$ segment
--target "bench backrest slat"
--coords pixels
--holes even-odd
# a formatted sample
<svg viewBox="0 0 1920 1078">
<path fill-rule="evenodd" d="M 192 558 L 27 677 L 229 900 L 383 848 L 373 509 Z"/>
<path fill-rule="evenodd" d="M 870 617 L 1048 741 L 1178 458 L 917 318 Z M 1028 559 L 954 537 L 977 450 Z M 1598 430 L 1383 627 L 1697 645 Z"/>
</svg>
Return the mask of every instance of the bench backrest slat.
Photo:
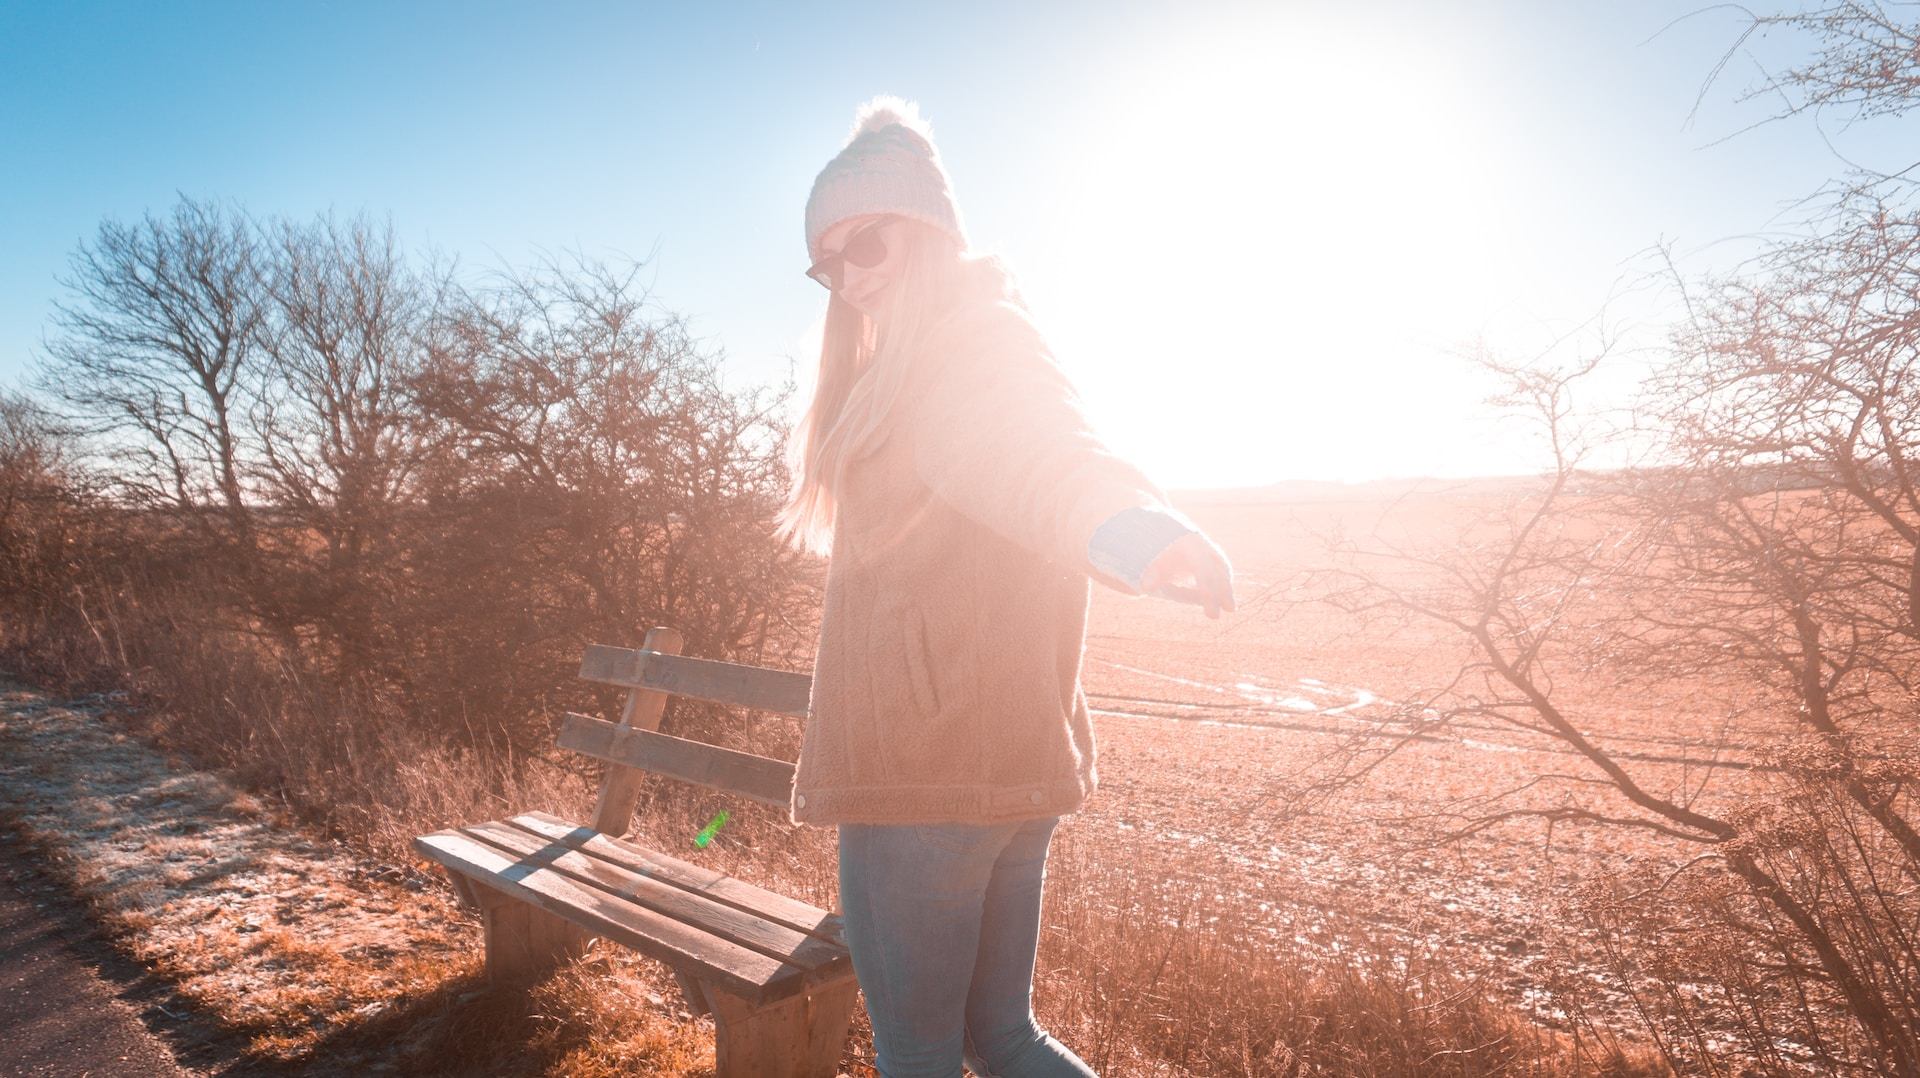
<svg viewBox="0 0 1920 1078">
<path fill-rule="evenodd" d="M 585 680 L 631 688 L 650 689 L 685 697 L 804 718 L 808 709 L 811 679 L 807 674 L 635 649 L 590 644 L 583 658 L 579 676 Z"/>
<path fill-rule="evenodd" d="M 607 769 L 598 794 L 593 821 L 594 830 L 620 836 L 630 826 L 632 814 L 637 804 L 643 772 L 632 768 L 616 766 Z M 619 725 L 624 727 L 654 730 L 658 728 L 668 698 L 667 694 L 640 688 L 633 688 L 626 694 Z M 643 642 L 643 650 L 650 654 L 678 654 L 684 646 L 683 634 L 669 626 L 655 626 L 648 631 Z"/>
<path fill-rule="evenodd" d="M 618 724 L 590 716 L 567 713 L 556 744 L 626 767 L 637 768 L 734 794 L 784 809 L 788 806 L 795 770 L 793 763 Z"/>
</svg>

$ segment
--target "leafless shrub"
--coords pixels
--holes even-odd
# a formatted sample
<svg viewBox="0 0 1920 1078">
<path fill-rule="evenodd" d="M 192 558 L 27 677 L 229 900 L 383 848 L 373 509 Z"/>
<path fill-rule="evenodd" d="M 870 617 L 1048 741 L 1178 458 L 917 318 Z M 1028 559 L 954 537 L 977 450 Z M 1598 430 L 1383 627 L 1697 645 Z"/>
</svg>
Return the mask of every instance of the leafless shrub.
<svg viewBox="0 0 1920 1078">
<path fill-rule="evenodd" d="M 775 542 L 766 528 L 784 488 L 778 394 L 763 390 L 737 394 L 723 388 L 718 358 L 702 352 L 679 319 L 654 315 L 632 283 L 638 266 L 621 270 L 577 259 L 568 267 L 551 261 L 534 273 L 504 275 L 486 290 L 462 293 L 413 391 L 419 416 L 432 427 L 437 452 L 420 467 L 416 551 L 408 570 L 420 599 L 402 632 L 423 693 L 442 693 L 437 708 L 471 707 L 475 701 L 512 700 L 523 714 L 536 712 L 540 694 L 580 696 L 550 672 L 569 671 L 587 642 L 638 644 L 648 625 L 670 624 L 684 632 L 688 653 L 766 662 L 797 661 L 811 607 L 800 587 L 806 565 Z"/>
<path fill-rule="evenodd" d="M 1696 1066 L 1733 1043 L 1762 1065 L 1906 1073 L 1920 1066 L 1920 937 L 1920 850 L 1911 791 L 1920 775 L 1911 720 L 1920 606 L 1920 499 L 1913 383 L 1920 345 L 1912 255 L 1917 222 L 1874 209 L 1825 237 L 1776 249 L 1767 274 L 1716 283 L 1691 297 L 1692 317 L 1674 331 L 1672 360 L 1647 384 L 1641 419 L 1662 436 L 1656 466 L 1582 478 L 1564 432 L 1578 421 L 1564 403 L 1597 359 L 1554 370 L 1493 361 L 1542 421 L 1557 464 L 1541 485 L 1435 552 L 1345 550 L 1350 565 L 1324 579 L 1324 598 L 1354 612 L 1387 611 L 1441 625 L 1473 645 L 1474 659 L 1408 713 L 1403 738 L 1350 753 L 1338 784 L 1449 725 L 1472 719 L 1570 750 L 1577 765 L 1406 815 L 1408 842 L 1456 840 L 1517 821 L 1637 830 L 1667 854 L 1661 877 L 1589 897 L 1595 925 L 1635 934 L 1609 957 L 1617 972 L 1665 989 L 1642 1010 L 1677 1067 Z M 1635 760 L 1607 738 L 1608 719 L 1582 687 L 1601 681 L 1679 697 L 1687 687 L 1751 687 L 1727 704 L 1720 727 L 1685 730 L 1699 770 L 1683 775 Z M 1390 563 L 1418 559 L 1432 584 L 1417 588 L 1364 563 L 1382 553 Z"/>
<path fill-rule="evenodd" d="M 127 227 L 109 222 L 75 257 L 72 292 L 39 373 L 101 492 L 84 519 L 104 548 L 34 592 L 89 626 L 106 610 L 145 630 L 203 638 L 188 656 L 259 651 L 306 695 L 324 685 L 328 702 L 294 710 L 367 729 L 335 734 L 342 751 L 396 716 L 432 735 L 522 758 L 549 749 L 557 711 L 601 702 L 573 676 L 585 643 L 636 643 L 651 624 L 675 624 L 698 655 L 797 663 L 809 633 L 811 565 L 774 542 L 769 525 L 783 489 L 781 387 L 736 392 L 723 385 L 719 361 L 634 286 L 639 266 L 617 269 L 577 258 L 465 287 L 445 265 L 413 269 L 386 228 L 364 219 L 256 222 L 237 212 L 184 199 L 169 217 Z M 756 749 L 794 752 L 799 732 L 786 724 L 745 733 Z M 100 660 L 125 666 L 139 650 L 87 628 Z M 722 722 L 718 712 L 690 712 L 668 721 Z M 27 412 L 10 409 L 9 427 L 26 431 Z"/>
</svg>

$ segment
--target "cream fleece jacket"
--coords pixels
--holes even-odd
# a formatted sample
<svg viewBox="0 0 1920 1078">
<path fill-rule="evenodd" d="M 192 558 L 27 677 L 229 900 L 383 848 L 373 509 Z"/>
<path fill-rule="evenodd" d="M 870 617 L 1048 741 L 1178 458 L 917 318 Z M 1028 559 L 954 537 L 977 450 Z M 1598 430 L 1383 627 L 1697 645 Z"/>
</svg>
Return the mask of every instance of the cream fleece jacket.
<svg viewBox="0 0 1920 1078">
<path fill-rule="evenodd" d="M 1107 450 L 1090 428 L 1075 392 L 1023 310 L 1005 301 L 975 304 L 942 325 L 918 357 L 879 446 L 848 467 L 837 510 L 808 715 L 789 810 L 794 824 L 996 822 L 1065 814 L 1078 810 L 1097 785 L 1097 750 L 1080 679 L 1091 578 L 1131 593 L 1135 590 L 1089 561 L 1089 539 L 1102 523 L 1132 506 L 1172 512 L 1162 491 L 1144 474 Z"/>
</svg>

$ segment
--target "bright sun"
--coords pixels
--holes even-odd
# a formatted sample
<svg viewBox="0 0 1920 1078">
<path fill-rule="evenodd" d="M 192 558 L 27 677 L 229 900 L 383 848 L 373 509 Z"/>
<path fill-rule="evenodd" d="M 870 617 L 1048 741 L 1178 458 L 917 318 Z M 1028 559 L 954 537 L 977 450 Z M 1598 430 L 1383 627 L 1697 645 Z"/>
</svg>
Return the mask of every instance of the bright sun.
<svg viewBox="0 0 1920 1078">
<path fill-rule="evenodd" d="M 1484 125 L 1467 78 L 1445 66 L 1444 46 L 1400 34 L 1323 36 L 1295 19 L 1286 24 L 1205 27 L 1110 84 L 1079 138 L 1058 148 L 1068 181 L 1042 240 L 1023 249 L 1019 267 L 1053 344 L 1117 445 L 1170 486 L 1255 484 L 1291 477 L 1344 478 L 1420 473 L 1436 438 L 1494 437 L 1496 432 L 1448 428 L 1434 418 L 1474 413 L 1487 387 L 1448 349 L 1472 339 L 1533 271 L 1520 226 L 1529 216 L 1502 172 L 1510 155 Z M 1523 450 L 1498 435 L 1468 470 L 1493 471 Z"/>
</svg>

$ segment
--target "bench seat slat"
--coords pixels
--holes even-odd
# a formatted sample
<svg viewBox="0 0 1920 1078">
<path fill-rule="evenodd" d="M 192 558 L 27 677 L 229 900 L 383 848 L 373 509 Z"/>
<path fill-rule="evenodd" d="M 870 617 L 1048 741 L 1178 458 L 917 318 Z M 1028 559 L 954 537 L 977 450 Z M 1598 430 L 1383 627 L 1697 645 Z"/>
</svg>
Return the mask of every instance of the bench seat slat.
<svg viewBox="0 0 1920 1078">
<path fill-rule="evenodd" d="M 804 673 L 769 669 L 747 665 L 603 645 L 589 645 L 582 660 L 579 676 L 585 680 L 631 688 L 647 688 L 696 699 L 804 718 L 808 711 L 812 677 Z"/>
<path fill-rule="evenodd" d="M 734 993 L 757 1003 L 788 996 L 807 971 L 700 931 L 634 903 L 614 897 L 543 866 L 526 863 L 453 829 L 418 837 L 413 842 L 417 851 L 475 880 L 669 964 L 698 966 L 701 974 Z"/>
<path fill-rule="evenodd" d="M 463 827 L 461 831 L 497 847 L 510 856 L 560 872 L 577 882 L 647 907 L 707 933 L 817 973 L 827 966 L 837 964 L 850 968 L 847 950 L 841 947 L 627 869 L 568 846 L 539 837 L 501 820 Z"/>
<path fill-rule="evenodd" d="M 627 727 L 587 715 L 567 713 L 556 741 L 558 746 L 629 767 L 646 770 L 747 798 L 785 810 L 788 806 L 795 773 L 795 764 L 635 727 Z"/>
<path fill-rule="evenodd" d="M 628 870 L 652 877 L 844 947 L 843 916 L 642 846 L 579 826 L 545 812 L 520 813 L 507 821 L 546 840 L 585 851 Z"/>
</svg>

